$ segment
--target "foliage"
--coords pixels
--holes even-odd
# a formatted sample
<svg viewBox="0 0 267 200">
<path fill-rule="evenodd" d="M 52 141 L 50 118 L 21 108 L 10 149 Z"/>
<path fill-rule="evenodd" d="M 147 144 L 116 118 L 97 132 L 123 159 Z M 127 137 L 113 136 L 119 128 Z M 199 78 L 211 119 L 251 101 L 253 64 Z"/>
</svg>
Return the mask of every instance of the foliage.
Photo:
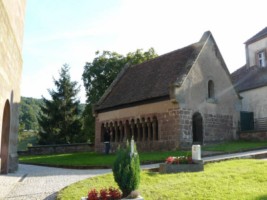
<svg viewBox="0 0 267 200">
<path fill-rule="evenodd" d="M 119 190 L 112 187 L 111 187 L 108 189 L 105 188 L 100 190 L 100 192 L 99 192 L 95 189 L 90 190 L 88 193 L 88 200 L 117 200 L 121 199 L 121 195 L 122 196 L 120 191 Z"/>
<path fill-rule="evenodd" d="M 79 87 L 77 87 L 77 82 L 72 82 L 69 73 L 69 65 L 63 65 L 60 72 L 60 76 L 58 80 L 54 79 L 54 83 L 56 87 L 56 90 L 48 90 L 52 100 L 50 100 L 43 98 L 44 105 L 41 108 L 41 113 L 38 121 L 41 127 L 40 136 L 40 144 L 58 144 L 67 143 L 82 142 L 82 140 L 86 140 L 86 138 L 82 137 L 81 130 L 81 120 L 79 117 L 79 101 L 76 97 L 79 91 Z"/>
<path fill-rule="evenodd" d="M 97 103 L 106 90 L 108 88 L 125 65 L 133 65 L 138 64 L 156 57 L 157 55 L 152 47 L 148 51 L 144 52 L 140 49 L 136 50 L 135 52 L 131 52 L 124 56 L 115 52 L 103 51 L 101 55 L 100 52 L 96 52 L 96 56 L 91 64 L 88 61 L 84 67 L 83 80 L 86 91 L 87 100 L 87 104 L 85 110 L 83 114 L 84 118 L 84 130 L 90 137 L 91 141 L 94 141 L 94 123 L 95 121 L 93 115 L 92 106 Z"/>
<path fill-rule="evenodd" d="M 84 152 L 82 153 L 60 154 L 50 155 L 46 155 L 24 156 L 20 156 L 20 158 L 19 159 L 21 163 L 36 164 L 44 164 L 54 166 L 60 165 L 76 167 L 74 166 L 78 166 L 97 167 L 107 167 L 111 168 L 113 165 L 116 156 L 115 154 L 111 154 L 107 155 L 102 153 L 88 152 Z M 179 151 L 169 151 L 165 152 L 142 152 L 139 154 L 140 160 L 142 164 L 160 162 L 164 159 L 170 154 L 174 155 L 187 155 L 187 152 Z"/>
<path fill-rule="evenodd" d="M 123 194 L 123 197 L 127 197 L 130 193 L 138 188 L 140 181 L 140 165 L 139 156 L 136 150 L 136 147 L 133 155 L 131 155 L 131 151 L 129 146 L 127 143 L 126 148 L 121 148 L 118 150 L 116 159 L 113 166 L 113 172 L 114 178 L 121 190 Z"/>
<path fill-rule="evenodd" d="M 263 160 L 243 159 L 238 160 L 233 160 L 206 164 L 204 172 L 190 173 L 162 174 L 155 172 L 144 171 L 140 174 L 142 180 L 140 184 L 139 190 L 145 200 L 166 199 L 192 200 L 195 199 L 201 200 L 212 199 L 238 199 L 242 200 L 261 199 L 266 199 L 267 195 L 267 191 L 266 187 L 267 181 L 267 162 Z M 88 188 L 93 188 L 100 189 L 116 183 L 113 178 L 112 174 L 105 175 L 91 178 L 73 184 L 59 192 L 57 199 L 60 200 L 68 200 L 87 195 Z"/>
<path fill-rule="evenodd" d="M 40 108 L 41 105 L 43 105 L 43 101 L 41 99 L 37 99 L 26 97 L 21 97 L 21 100 L 19 108 L 19 117 L 20 129 L 20 133 L 25 130 L 29 130 L 38 131 L 39 129 L 38 116 L 41 109 Z"/>
</svg>

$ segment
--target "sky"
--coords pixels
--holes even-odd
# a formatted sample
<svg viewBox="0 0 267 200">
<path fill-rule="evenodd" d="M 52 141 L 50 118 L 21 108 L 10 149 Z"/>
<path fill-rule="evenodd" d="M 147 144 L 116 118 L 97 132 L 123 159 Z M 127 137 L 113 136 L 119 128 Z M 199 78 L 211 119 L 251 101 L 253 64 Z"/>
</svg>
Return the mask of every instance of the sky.
<svg viewBox="0 0 267 200">
<path fill-rule="evenodd" d="M 23 55 L 23 68 L 21 90 L 21 95 L 25 97 L 41 98 L 43 96 L 49 99 L 48 89 L 55 89 L 53 78 L 58 79 L 61 67 L 65 64 L 69 64 L 72 81 L 77 81 L 81 88 L 78 97 L 83 104 L 86 99 L 82 79 L 82 75 L 86 62 L 92 62 L 95 57 L 95 51 L 113 51 L 125 55 L 138 49 L 147 50 L 153 46 L 158 56 L 199 41 L 205 31 L 210 30 L 231 73 L 245 64 L 245 49 L 244 42 L 267 26 L 266 19 L 267 0 L 245 0 L 241 1 L 223 0 L 127 0 L 27 0 L 24 30 Z"/>
</svg>

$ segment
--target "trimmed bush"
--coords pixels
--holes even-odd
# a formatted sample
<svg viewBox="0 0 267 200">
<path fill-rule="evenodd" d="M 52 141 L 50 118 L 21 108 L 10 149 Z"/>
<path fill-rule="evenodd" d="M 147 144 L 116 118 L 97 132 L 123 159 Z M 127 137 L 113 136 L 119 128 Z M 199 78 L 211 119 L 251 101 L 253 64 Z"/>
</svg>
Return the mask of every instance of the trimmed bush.
<svg viewBox="0 0 267 200">
<path fill-rule="evenodd" d="M 136 149 L 136 145 L 134 145 L 134 152 L 131 156 L 131 149 L 127 141 L 126 148 L 119 148 L 117 152 L 116 158 L 113 167 L 113 172 L 114 178 L 117 183 L 123 194 L 123 197 L 127 197 L 130 193 L 138 188 L 140 181 L 140 165 L 139 156 Z"/>
</svg>

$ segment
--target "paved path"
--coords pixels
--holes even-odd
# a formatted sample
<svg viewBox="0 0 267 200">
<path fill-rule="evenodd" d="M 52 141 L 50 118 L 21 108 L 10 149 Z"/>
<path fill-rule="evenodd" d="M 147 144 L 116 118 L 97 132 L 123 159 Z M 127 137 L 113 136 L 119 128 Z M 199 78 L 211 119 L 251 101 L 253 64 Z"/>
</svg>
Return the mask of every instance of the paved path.
<svg viewBox="0 0 267 200">
<path fill-rule="evenodd" d="M 4 175 L 0 175 L 0 200 L 54 200 L 58 191 L 67 186 L 75 182 L 98 175 L 112 172 L 111 169 L 80 170 L 70 169 L 65 169 L 48 167 L 44 167 L 31 165 L 27 165 L 19 164 L 19 170 L 15 173 Z M 150 165 L 146 165 L 142 166 L 143 169 L 148 168 L 154 168 L 158 167 L 158 164 L 154 164 Z"/>
<path fill-rule="evenodd" d="M 231 159 L 236 158 L 263 158 L 263 157 L 267 158 L 267 149 L 263 149 L 259 150 L 254 150 L 245 152 L 235 153 L 219 155 L 209 156 L 203 157 L 203 161 L 207 163 L 208 162 L 214 162 L 218 161 Z"/>
<path fill-rule="evenodd" d="M 0 175 L 0 200 L 54 200 L 58 191 L 67 186 L 75 182 L 98 175 L 108 173 L 112 171 L 109 169 L 83 170 L 64 169 L 47 167 L 36 166 L 30 165 L 25 165 L 19 164 L 19 170 L 15 173 L 4 175 Z M 232 154 L 228 154 L 213 156 L 208 156 L 203 158 L 204 162 L 212 162 L 229 159 L 235 158 L 248 157 L 253 157 L 256 155 L 264 155 L 267 159 L 267 149 L 263 150 L 258 150 L 246 152 Z M 159 164 L 148 165 L 142 166 L 142 168 L 155 168 L 159 166 Z"/>
<path fill-rule="evenodd" d="M 23 165 L 19 164 L 19 169 L 16 173 L 5 175 L 0 175 L 0 199 L 9 200 L 50 200 L 55 199 L 56 192 L 65 187 L 75 182 L 91 177 L 102 174 L 107 173 L 111 171 L 110 169 L 92 170 L 79 170 L 65 169 L 45 167 L 36 166 L 28 165 Z"/>
</svg>

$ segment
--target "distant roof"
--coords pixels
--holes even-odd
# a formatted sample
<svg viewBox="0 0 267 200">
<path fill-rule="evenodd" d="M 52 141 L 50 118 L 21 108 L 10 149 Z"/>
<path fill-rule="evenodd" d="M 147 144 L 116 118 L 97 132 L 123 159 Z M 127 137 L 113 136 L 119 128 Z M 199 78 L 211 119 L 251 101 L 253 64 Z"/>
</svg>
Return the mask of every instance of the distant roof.
<svg viewBox="0 0 267 200">
<path fill-rule="evenodd" d="M 204 33 L 200 41 L 185 47 L 137 65 L 126 67 L 113 83 L 95 107 L 95 111 L 99 111 L 113 109 L 118 107 L 127 106 L 138 103 L 144 103 L 145 101 L 158 100 L 164 98 L 169 99 L 169 87 L 174 84 L 177 85 L 181 85 L 184 79 L 189 71 L 203 46 L 204 43 L 211 33 L 209 32 Z"/>
<path fill-rule="evenodd" d="M 260 39 L 262 39 L 262 38 L 267 36 L 267 27 L 265 27 L 265 28 L 249 39 L 244 43 L 247 44 L 248 44 L 256 41 Z"/>
<path fill-rule="evenodd" d="M 265 67 L 260 67 L 256 66 L 252 67 L 248 67 L 245 65 L 237 70 L 231 74 L 232 81 L 236 90 L 239 92 L 241 92 L 257 88 L 264 86 L 267 86 L 267 68 Z"/>
</svg>

